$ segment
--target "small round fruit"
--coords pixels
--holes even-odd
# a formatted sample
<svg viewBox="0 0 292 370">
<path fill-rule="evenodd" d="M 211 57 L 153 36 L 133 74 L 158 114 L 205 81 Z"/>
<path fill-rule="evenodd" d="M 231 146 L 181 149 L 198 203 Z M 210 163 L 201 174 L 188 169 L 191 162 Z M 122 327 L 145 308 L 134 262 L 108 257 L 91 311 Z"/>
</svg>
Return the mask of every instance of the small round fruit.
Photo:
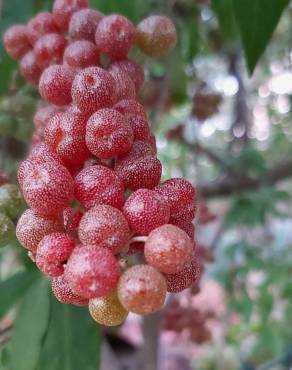
<svg viewBox="0 0 292 370">
<path fill-rule="evenodd" d="M 150 231 L 164 224 L 168 224 L 170 213 L 168 204 L 154 191 L 146 189 L 139 189 L 130 195 L 125 204 L 123 208 L 123 212 L 129 224 L 131 229 L 135 232 L 141 235 L 148 235 Z"/>
<path fill-rule="evenodd" d="M 63 110 L 61 107 L 49 105 L 47 106 L 40 106 L 37 110 L 34 116 L 33 121 L 35 129 L 41 128 L 44 129 L 47 124 L 52 117 L 57 113 L 61 112 Z"/>
<path fill-rule="evenodd" d="M 73 293 L 72 290 L 69 285 L 68 282 L 63 273 L 63 275 L 53 278 L 51 282 L 52 291 L 55 296 L 60 303 L 65 304 L 70 304 L 78 306 L 83 306 L 88 304 L 88 299 L 79 296 Z"/>
<path fill-rule="evenodd" d="M 20 70 L 21 74 L 24 78 L 26 80 L 33 85 L 38 85 L 40 76 L 41 76 L 42 71 L 39 67 L 36 62 L 35 55 L 33 51 L 30 51 L 27 53 L 21 58 L 20 63 Z"/>
<path fill-rule="evenodd" d="M 76 12 L 84 8 L 88 8 L 88 0 L 55 0 L 54 2 L 52 14 L 55 22 L 58 26 L 63 32 L 67 32 L 71 16 Z"/>
<path fill-rule="evenodd" d="M 165 16 L 151 16 L 141 21 L 137 27 L 137 37 L 136 42 L 141 51 L 148 55 L 152 57 L 159 57 L 164 56 L 170 52 L 175 47 L 177 40 L 177 35 L 175 26 L 169 18 Z"/>
<path fill-rule="evenodd" d="M 89 310 L 90 314 L 94 320 L 98 323 L 102 325 L 109 326 L 117 326 L 122 324 L 125 320 L 127 318 L 128 312 L 121 304 L 118 297 L 116 288 L 111 293 L 105 296 L 98 298 L 91 299 L 89 302 Z"/>
<path fill-rule="evenodd" d="M 1 186 L 0 187 L 0 212 L 4 213 L 8 216 L 13 219 L 15 219 L 23 209 L 24 205 L 23 198 L 22 198 L 20 190 L 16 185 L 12 184 L 5 184 Z"/>
<path fill-rule="evenodd" d="M 46 68 L 50 65 L 59 64 L 62 62 L 64 51 L 67 45 L 66 39 L 61 35 L 57 33 L 49 33 L 41 37 L 36 43 L 34 47 L 34 52 L 36 60 L 37 65 L 42 69 Z"/>
<path fill-rule="evenodd" d="M 127 73 L 134 83 L 135 84 L 136 92 L 138 92 L 142 86 L 144 82 L 145 77 L 143 67 L 139 64 L 133 60 L 129 59 L 125 59 L 123 60 L 119 60 L 111 63 L 108 68 L 109 72 L 117 71 L 116 72 L 122 71 L 126 73 Z"/>
<path fill-rule="evenodd" d="M 188 288 L 192 285 L 198 282 L 198 281 L 200 277 L 200 265 L 198 262 L 196 257 L 193 257 L 184 267 L 181 271 L 175 274 L 169 274 L 165 275 L 165 277 L 167 285 L 167 291 L 173 293 L 178 293 Z"/>
<path fill-rule="evenodd" d="M 0 215 L 0 247 L 3 247 L 7 245 L 10 241 L 14 240 L 15 236 L 15 228 L 14 224 L 10 218 L 5 214 L 1 212 Z"/>
<path fill-rule="evenodd" d="M 85 40 L 81 40 L 70 43 L 65 50 L 64 55 L 64 62 L 71 67 L 75 69 L 80 69 L 78 68 L 84 69 L 84 68 L 97 65 L 99 62 L 99 52 L 95 44 L 89 41 Z"/>
<path fill-rule="evenodd" d="M 127 73 L 126 73 L 122 71 L 117 72 L 113 71 L 114 72 L 110 72 L 115 81 L 117 89 L 116 93 L 117 101 L 119 101 L 125 99 L 135 99 L 136 97 L 136 93 L 135 86 L 132 80 Z"/>
<path fill-rule="evenodd" d="M 13 58 L 17 60 L 21 59 L 27 52 L 31 50 L 31 46 L 27 36 L 27 27 L 23 25 L 15 25 L 8 28 L 8 30 L 4 33 L 3 40 L 4 46 L 8 54 Z"/>
<path fill-rule="evenodd" d="M 111 292 L 116 287 L 119 280 L 120 274 L 119 266 L 116 259 L 112 253 L 107 249 L 95 246 L 76 246 L 67 263 L 65 270 L 65 277 L 74 293 L 88 299 L 93 298 L 101 297 Z"/>
<path fill-rule="evenodd" d="M 121 303 L 127 311 L 142 315 L 147 315 L 159 310 L 164 303 L 166 295 L 166 283 L 165 279 L 161 273 L 151 266 L 143 265 L 137 265 L 130 268 L 123 273 L 118 284 L 118 296 Z"/>
<path fill-rule="evenodd" d="M 103 14 L 96 10 L 90 9 L 81 9 L 73 14 L 70 20 L 69 27 L 69 35 L 71 39 L 75 41 L 78 40 L 87 40 L 93 42 L 95 41 L 95 32 L 98 24 L 101 20 L 103 18 Z"/>
<path fill-rule="evenodd" d="M 143 105 L 136 101 L 137 100 L 133 100 L 123 99 L 125 100 L 120 100 L 114 107 L 115 110 L 122 114 L 127 118 L 129 118 L 133 116 L 138 116 L 147 120 L 147 114 Z"/>
<path fill-rule="evenodd" d="M 85 245 L 93 245 L 102 247 L 109 250 L 114 254 L 119 253 L 126 245 L 130 238 L 130 232 L 128 224 L 122 212 L 115 208 L 107 205 L 97 205 L 85 213 L 80 222 L 79 227 L 79 237 L 81 242 Z"/>
<path fill-rule="evenodd" d="M 58 27 L 54 21 L 52 14 L 48 12 L 41 12 L 34 17 L 28 22 L 27 27 L 27 36 L 31 44 L 33 45 L 43 36 L 47 34 L 54 33 L 58 33 L 59 31 Z"/>
<path fill-rule="evenodd" d="M 63 233 L 58 232 L 47 235 L 42 239 L 38 245 L 37 249 L 36 258 L 36 265 L 45 275 L 54 277 L 62 275 L 64 272 L 64 265 L 67 261 L 71 254 L 75 246 L 75 242 L 69 234 Z"/>
<path fill-rule="evenodd" d="M 133 142 L 133 130 L 123 115 L 113 109 L 105 108 L 107 109 L 100 109 L 89 118 L 86 129 L 86 144 L 91 153 L 102 159 L 110 159 L 125 153 L 131 149 Z"/>
<path fill-rule="evenodd" d="M 60 219 L 48 219 L 40 216 L 30 209 L 27 209 L 22 215 L 19 219 L 16 228 L 16 236 L 21 245 L 33 253 L 35 253 L 39 242 L 43 239 L 45 235 L 56 232 L 63 231 L 63 226 L 59 220 Z"/>
<path fill-rule="evenodd" d="M 39 91 L 42 97 L 47 101 L 52 104 L 59 105 L 66 105 L 70 103 L 72 99 L 71 96 L 71 88 L 75 75 L 75 73 L 73 69 L 66 65 L 52 65 L 45 69 L 40 78 L 39 85 Z"/>
<path fill-rule="evenodd" d="M 189 261 L 193 253 L 193 243 L 187 234 L 179 228 L 173 225 L 167 224 L 157 228 L 150 233 L 145 244 L 144 252 L 147 263 L 158 269 L 160 271 L 167 274 L 173 274 L 182 270 L 187 262 Z"/>
</svg>

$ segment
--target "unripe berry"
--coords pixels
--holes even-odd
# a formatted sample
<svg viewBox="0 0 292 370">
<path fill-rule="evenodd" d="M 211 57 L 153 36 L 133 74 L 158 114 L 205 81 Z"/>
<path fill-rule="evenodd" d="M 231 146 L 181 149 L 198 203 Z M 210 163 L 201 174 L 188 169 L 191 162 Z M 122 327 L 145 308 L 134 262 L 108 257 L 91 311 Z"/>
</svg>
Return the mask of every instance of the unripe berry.
<svg viewBox="0 0 292 370">
<path fill-rule="evenodd" d="M 75 41 L 78 40 L 87 40 L 95 43 L 95 32 L 98 24 L 103 17 L 103 14 L 98 11 L 91 9 L 81 9 L 73 14 L 70 20 L 69 27 L 69 35 L 71 39 Z"/>
<path fill-rule="evenodd" d="M 75 69 L 80 69 L 78 68 L 84 69 L 84 68 L 97 65 L 99 62 L 99 53 L 97 48 L 95 44 L 89 41 L 85 40 L 81 40 L 70 43 L 65 50 L 64 55 L 64 63 L 68 64 L 71 67 Z"/>
<path fill-rule="evenodd" d="M 125 59 L 123 60 L 119 60 L 111 63 L 108 68 L 109 72 L 118 72 L 122 71 L 126 73 L 127 73 L 134 83 L 135 84 L 136 92 L 138 92 L 142 86 L 144 82 L 145 77 L 144 75 L 144 71 L 142 66 L 133 60 L 129 59 Z"/>
<path fill-rule="evenodd" d="M 31 50 L 31 46 L 28 39 L 27 34 L 27 27 L 23 25 L 16 25 L 12 26 L 4 33 L 3 40 L 4 45 L 7 52 L 11 57 L 18 60 L 22 58 L 27 52 Z"/>
<path fill-rule="evenodd" d="M 118 296 L 120 301 L 124 308 L 130 312 L 142 315 L 150 314 L 160 309 L 164 303 L 166 295 L 166 285 L 165 278 L 156 269 L 151 266 L 143 265 L 137 265 L 130 268 L 123 273 L 120 279 L 118 287 Z"/>
<path fill-rule="evenodd" d="M 88 0 L 55 0 L 54 2 L 52 14 L 55 22 L 62 31 L 64 32 L 68 31 L 69 22 L 71 17 L 73 14 L 81 9 L 89 7 L 88 6 Z"/>
<path fill-rule="evenodd" d="M 59 64 L 62 62 L 64 51 L 67 45 L 66 39 L 61 35 L 57 33 L 50 33 L 41 37 L 36 43 L 34 47 L 34 52 L 36 60 L 37 65 L 42 69 L 46 68 L 50 65 Z"/>
<path fill-rule="evenodd" d="M 200 277 L 200 266 L 198 262 L 196 257 L 194 256 L 184 267 L 179 273 L 165 275 L 167 286 L 167 291 L 173 293 L 178 293 L 190 287 L 194 284 L 197 283 Z"/>
<path fill-rule="evenodd" d="M 105 296 L 98 298 L 91 299 L 89 302 L 89 310 L 90 314 L 94 320 L 98 323 L 102 325 L 109 326 L 117 326 L 122 324 L 125 320 L 128 314 L 128 312 L 121 304 L 118 297 L 116 288 L 112 292 Z"/>
<path fill-rule="evenodd" d="M 79 296 L 72 292 L 72 290 L 69 285 L 64 275 L 62 275 L 52 279 L 51 283 L 52 291 L 55 296 L 60 303 L 65 304 L 70 304 L 78 306 L 88 305 L 88 299 Z"/>
<path fill-rule="evenodd" d="M 1 186 L 0 187 L 0 212 L 5 214 L 11 218 L 14 219 L 17 217 L 22 210 L 24 206 L 23 197 L 22 199 L 21 193 L 19 189 L 16 185 L 12 184 L 5 184 Z"/>
<path fill-rule="evenodd" d="M 14 240 L 15 236 L 15 227 L 11 219 L 5 214 L 1 212 L 0 215 L 0 248 L 3 247 L 5 247 L 10 241 Z"/>
<path fill-rule="evenodd" d="M 21 74 L 24 78 L 26 80 L 33 85 L 38 85 L 40 76 L 41 76 L 42 71 L 37 64 L 36 61 L 35 55 L 33 51 L 30 51 L 24 55 L 21 59 L 20 64 L 20 70 Z"/>
<path fill-rule="evenodd" d="M 48 12 L 42 12 L 38 14 L 28 22 L 27 27 L 27 36 L 31 44 L 33 45 L 43 36 L 47 34 L 54 33 L 58 33 L 59 29 L 54 21 L 53 16 Z"/>
</svg>

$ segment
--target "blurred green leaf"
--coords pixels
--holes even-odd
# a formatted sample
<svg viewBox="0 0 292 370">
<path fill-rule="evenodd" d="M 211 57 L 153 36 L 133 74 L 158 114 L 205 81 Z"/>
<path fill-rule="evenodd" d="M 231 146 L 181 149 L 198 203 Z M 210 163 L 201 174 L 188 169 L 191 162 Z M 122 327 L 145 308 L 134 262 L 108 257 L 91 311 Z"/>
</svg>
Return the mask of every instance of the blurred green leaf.
<svg viewBox="0 0 292 370">
<path fill-rule="evenodd" d="M 250 75 L 252 74 L 258 61 L 265 50 L 285 8 L 289 4 L 289 0 L 233 0 L 233 4 L 237 22 L 240 32 Z"/>
<path fill-rule="evenodd" d="M 227 39 L 231 39 L 235 37 L 236 33 L 236 28 L 232 0 L 212 0 L 211 3 L 212 8 L 216 14 L 218 18 L 219 23 L 222 33 Z"/>
<path fill-rule="evenodd" d="M 11 343 L 11 370 L 35 370 L 37 365 L 41 350 L 44 336 L 48 327 L 50 307 L 48 281 L 42 278 L 35 283 L 26 294 L 19 308 L 13 331 Z"/>
</svg>

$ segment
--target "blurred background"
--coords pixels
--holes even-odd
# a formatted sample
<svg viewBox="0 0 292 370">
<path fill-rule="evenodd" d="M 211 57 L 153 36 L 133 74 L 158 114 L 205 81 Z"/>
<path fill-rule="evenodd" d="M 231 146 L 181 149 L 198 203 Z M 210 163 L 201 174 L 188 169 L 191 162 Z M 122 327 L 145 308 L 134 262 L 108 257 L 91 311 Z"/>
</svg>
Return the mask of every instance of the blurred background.
<svg viewBox="0 0 292 370">
<path fill-rule="evenodd" d="M 14 225 L 18 215 L 13 216 L 9 226 L 11 230 L 9 239 L 0 216 L 0 304 L 0 370 L 192 370 L 239 370 L 292 369 L 292 181 L 292 48 L 292 7 L 287 0 L 91 0 L 91 6 L 107 14 L 122 13 L 136 23 L 150 14 L 166 14 L 174 20 L 179 36 L 176 50 L 165 59 L 153 60 L 133 51 L 132 57 L 144 65 L 146 80 L 139 99 L 147 107 L 151 125 L 157 137 L 159 158 L 163 164 L 163 178 L 184 176 L 197 187 L 199 200 L 195 227 L 198 252 L 203 272 L 199 284 L 182 293 L 170 296 L 163 310 L 144 319 L 131 314 L 122 328 L 110 330 L 97 327 L 84 309 L 61 306 L 49 295 L 47 283 L 35 270 L 25 253 L 15 240 Z M 17 167 L 28 151 L 33 131 L 32 117 L 39 98 L 36 90 L 25 84 L 19 74 L 16 63 L 6 55 L 1 43 L 0 48 L 0 183 L 17 183 L 16 176 Z M 53 2 L 44 0 L 0 0 L 0 33 L 13 23 L 23 23 L 39 11 L 50 8 Z M 20 213 L 24 206 L 19 202 L 16 206 Z M 3 194 L 0 186 L 0 212 Z"/>
</svg>

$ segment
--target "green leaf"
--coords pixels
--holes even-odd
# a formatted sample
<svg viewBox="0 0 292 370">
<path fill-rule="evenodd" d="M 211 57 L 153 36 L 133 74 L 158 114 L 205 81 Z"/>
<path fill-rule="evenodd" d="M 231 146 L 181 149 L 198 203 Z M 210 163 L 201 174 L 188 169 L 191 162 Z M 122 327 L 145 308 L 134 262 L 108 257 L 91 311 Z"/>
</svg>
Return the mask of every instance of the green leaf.
<svg viewBox="0 0 292 370">
<path fill-rule="evenodd" d="M 217 16 L 219 23 L 221 31 L 225 38 L 229 39 L 233 38 L 236 33 L 236 29 L 235 22 L 232 0 L 212 0 L 211 5 L 213 10 Z"/>
<path fill-rule="evenodd" d="M 285 8 L 288 4 L 290 0 L 233 0 L 233 4 L 236 18 L 242 40 L 249 72 L 252 74 L 258 61 L 265 50 Z"/>
<path fill-rule="evenodd" d="M 87 309 L 83 308 L 60 304 L 53 296 L 51 299 L 51 317 L 47 334 L 45 339 L 42 354 L 37 369 L 46 370 L 95 370 L 99 369 L 100 357 L 101 337 L 98 325 L 91 319 Z"/>
<path fill-rule="evenodd" d="M 7 313 L 7 312 L 26 292 L 31 286 L 36 279 L 37 275 L 35 272 L 29 271 L 21 272 L 16 274 L 4 281 L 0 283 L 0 317 Z"/>
<path fill-rule="evenodd" d="M 30 289 L 25 296 L 19 308 L 14 326 L 11 343 L 11 370 L 35 370 L 38 362 L 44 337 L 48 327 L 50 307 L 48 281 L 44 279 L 39 279 Z"/>
</svg>

